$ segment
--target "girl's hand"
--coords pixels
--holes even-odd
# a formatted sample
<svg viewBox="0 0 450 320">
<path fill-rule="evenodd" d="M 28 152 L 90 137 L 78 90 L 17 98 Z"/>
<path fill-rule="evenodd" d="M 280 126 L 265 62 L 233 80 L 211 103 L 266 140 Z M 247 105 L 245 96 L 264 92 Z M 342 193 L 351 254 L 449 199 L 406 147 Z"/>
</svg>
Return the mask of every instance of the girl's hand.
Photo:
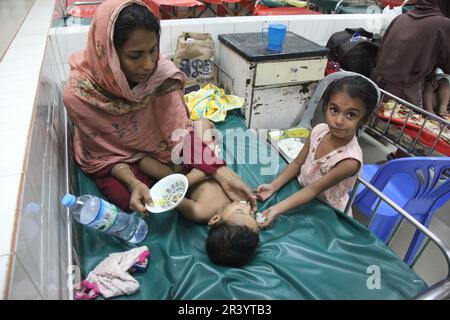
<svg viewBox="0 0 450 320">
<path fill-rule="evenodd" d="M 276 191 L 272 184 L 261 184 L 263 185 L 259 185 L 254 191 L 255 194 L 258 200 L 263 201 L 267 200 L 272 194 Z"/>
<path fill-rule="evenodd" d="M 276 206 L 272 206 L 262 212 L 262 214 L 265 218 L 265 222 L 260 225 L 259 224 L 260 229 L 267 228 L 274 222 L 279 214 L 281 214 L 281 213 L 277 208 Z"/>
<path fill-rule="evenodd" d="M 130 207 L 131 209 L 140 213 L 144 215 L 147 215 L 147 210 L 145 206 L 145 204 L 146 204 L 151 206 L 153 202 L 151 196 L 150 198 L 149 188 L 145 184 L 140 181 L 137 180 L 132 186 L 131 190 Z"/>
</svg>

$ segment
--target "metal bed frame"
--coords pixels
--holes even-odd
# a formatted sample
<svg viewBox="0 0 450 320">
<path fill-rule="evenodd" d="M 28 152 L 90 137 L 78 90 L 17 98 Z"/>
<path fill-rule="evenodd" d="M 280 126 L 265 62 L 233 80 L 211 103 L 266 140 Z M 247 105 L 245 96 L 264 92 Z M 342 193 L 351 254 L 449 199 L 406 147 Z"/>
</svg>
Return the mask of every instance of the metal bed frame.
<svg viewBox="0 0 450 320">
<path fill-rule="evenodd" d="M 415 299 L 424 300 L 446 300 L 450 299 L 450 251 L 439 238 L 407 212 L 399 206 L 383 193 L 361 177 L 358 178 L 344 212 L 346 215 L 349 210 L 355 198 L 357 189 L 360 184 L 362 184 L 377 195 L 379 199 L 371 216 L 369 223 L 370 226 L 382 200 L 399 213 L 403 218 L 399 220 L 386 241 L 388 247 L 397 234 L 401 226 L 405 220 L 412 224 L 417 229 L 424 233 L 427 238 L 426 242 L 422 246 L 420 250 L 416 254 L 409 267 L 413 268 L 416 264 L 431 241 L 439 248 L 447 263 L 447 276 L 443 279 L 432 286 L 424 292 L 415 297 Z"/>
<path fill-rule="evenodd" d="M 369 125 L 365 127 L 365 131 L 389 143 L 410 156 L 436 156 L 443 155 L 434 150 L 445 128 L 446 129 L 450 129 L 450 122 L 440 117 L 414 105 L 384 90 L 380 89 L 382 94 L 381 99 L 382 103 L 388 98 L 395 101 L 395 105 L 391 112 L 391 115 L 387 121 L 380 119 L 375 115 Z M 435 137 L 433 145 L 429 147 L 419 142 L 419 138 L 428 120 L 432 120 L 438 122 L 440 126 L 440 133 Z M 411 141 L 408 141 L 408 136 L 404 131 L 406 124 L 414 112 L 425 117 L 420 129 L 415 138 L 410 137 Z M 392 118 L 400 103 L 409 110 L 408 114 L 401 128 L 399 129 L 399 125 L 392 123 Z M 423 149 L 426 152 L 419 152 L 419 147 Z M 399 131 L 393 134 L 389 131 Z M 388 122 L 383 126 L 383 122 Z"/>
<path fill-rule="evenodd" d="M 443 156 L 435 150 L 437 144 L 444 130 L 450 128 L 450 122 L 384 90 L 380 89 L 381 93 L 381 98 L 380 107 L 386 100 L 394 100 L 395 104 L 388 119 L 384 121 L 375 115 L 369 125 L 365 127 L 365 131 L 376 137 L 389 143 L 409 156 Z M 428 229 L 379 190 L 362 178 L 358 177 L 345 211 L 346 214 L 350 209 L 355 197 L 358 186 L 362 184 L 377 195 L 379 199 L 371 215 L 368 226 L 370 226 L 382 201 L 386 202 L 390 206 L 403 217 L 398 221 L 385 243 L 389 246 L 399 231 L 405 220 L 411 224 L 417 229 L 424 233 L 427 239 L 415 256 L 410 265 L 411 269 L 414 267 L 431 241 L 438 247 L 444 256 L 447 263 L 447 277 L 438 282 L 415 298 L 423 300 L 441 300 L 450 299 L 450 251 L 439 238 Z M 440 129 L 439 134 L 435 136 L 432 146 L 427 146 L 419 142 L 419 138 L 428 120 L 432 120 L 439 123 Z M 424 120 L 414 139 L 404 132 L 406 124 L 414 112 L 423 116 Z M 403 125 L 394 124 L 392 121 L 393 116 L 400 103 L 409 110 Z M 395 131 L 394 135 L 390 131 Z"/>
</svg>

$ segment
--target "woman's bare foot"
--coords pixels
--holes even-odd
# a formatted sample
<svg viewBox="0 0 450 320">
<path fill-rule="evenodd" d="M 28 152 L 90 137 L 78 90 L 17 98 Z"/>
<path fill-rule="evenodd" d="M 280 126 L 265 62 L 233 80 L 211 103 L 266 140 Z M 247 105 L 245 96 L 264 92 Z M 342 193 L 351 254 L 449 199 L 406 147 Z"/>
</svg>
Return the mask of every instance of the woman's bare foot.
<svg viewBox="0 0 450 320">
<path fill-rule="evenodd" d="M 444 113 L 438 113 L 438 117 L 439 116 L 444 119 L 450 121 L 450 113 L 446 112 Z"/>
<path fill-rule="evenodd" d="M 437 114 L 441 117 L 447 120 L 450 118 L 450 114 L 447 110 L 446 106 L 442 107 L 444 108 L 439 108 L 439 110 Z"/>
<path fill-rule="evenodd" d="M 432 114 L 436 114 L 436 112 L 432 109 L 434 108 L 429 108 L 425 107 L 424 109 Z"/>
</svg>

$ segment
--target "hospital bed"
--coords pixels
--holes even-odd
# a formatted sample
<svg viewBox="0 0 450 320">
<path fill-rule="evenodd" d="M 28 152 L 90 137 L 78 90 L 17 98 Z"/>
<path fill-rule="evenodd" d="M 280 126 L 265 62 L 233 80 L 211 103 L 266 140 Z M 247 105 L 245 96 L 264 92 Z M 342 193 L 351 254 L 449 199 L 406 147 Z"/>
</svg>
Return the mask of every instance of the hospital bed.
<svg viewBox="0 0 450 320">
<path fill-rule="evenodd" d="M 450 121 L 449 121 L 416 106 L 384 90 L 381 90 L 383 96 L 379 111 L 371 120 L 365 131 L 378 138 L 382 141 L 386 141 L 404 153 L 410 156 L 450 156 Z M 386 108 L 386 103 L 389 103 L 389 108 Z"/>
<path fill-rule="evenodd" d="M 70 54 L 83 48 L 87 38 L 88 27 L 59 28 L 47 30 L 47 21 L 36 17 L 42 13 L 40 3 L 44 4 L 49 18 L 53 10 L 41 1 L 34 5 L 16 40 L 26 40 L 30 30 L 37 31 L 28 47 L 30 67 L 15 80 L 3 83 L 8 90 L 18 86 L 29 89 L 20 98 L 22 107 L 20 117 L 22 125 L 14 129 L 14 147 L 9 158 L 22 173 L 4 177 L 4 199 L 8 209 L 2 217 L 2 237 L 11 243 L 11 251 L 3 251 L 0 260 L 1 277 L 0 286 L 6 299 L 72 299 L 72 284 L 81 279 L 110 252 L 128 249 L 106 238 L 96 233 L 80 233 L 79 227 L 60 203 L 61 198 L 67 191 L 87 190 L 91 181 L 78 179 L 68 144 L 70 140 L 70 123 L 63 106 L 61 93 L 69 69 L 68 62 Z M 348 290 L 333 289 L 333 282 L 342 286 L 345 281 L 363 288 L 370 275 L 360 260 L 380 253 L 375 262 L 387 261 L 388 269 L 381 268 L 382 278 L 385 270 L 390 275 L 386 280 L 394 278 L 388 288 L 381 283 L 382 290 L 394 292 L 385 296 L 377 289 L 364 289 L 366 297 L 394 299 L 411 297 L 426 290 L 420 270 L 413 271 L 367 232 L 364 227 L 317 201 L 287 215 L 272 228 L 262 234 L 263 243 L 257 257 L 267 260 L 255 260 L 244 270 L 225 270 L 211 265 L 204 254 L 203 245 L 207 227 L 188 223 L 173 212 L 149 218 L 151 232 L 145 242 L 153 253 L 147 273 L 137 275 L 141 285 L 139 292 L 128 299 L 136 299 L 148 297 L 164 298 L 201 296 L 210 298 L 223 297 L 263 296 L 269 298 L 313 298 L 356 297 Z M 289 26 L 302 31 L 301 35 L 313 41 L 323 44 L 331 33 L 366 22 L 381 22 L 381 16 L 339 16 L 339 23 L 333 15 L 314 16 L 286 16 Z M 216 34 L 247 28 L 247 23 L 258 28 L 268 18 L 260 17 L 248 17 L 244 19 L 230 17 L 225 20 L 198 19 L 199 30 Z M 168 54 L 174 53 L 178 32 L 184 28 L 191 30 L 192 20 L 168 21 L 162 23 L 163 36 L 161 43 L 161 53 Z M 21 60 L 12 58 L 22 50 L 23 41 L 13 42 L 2 64 L 9 70 L 18 70 Z M 236 165 L 231 167 L 242 174 L 244 180 L 252 186 L 261 181 L 269 181 L 269 177 L 258 175 L 253 179 L 252 165 L 247 168 L 248 172 Z M 213 282 L 211 278 L 221 282 L 212 286 L 216 289 L 202 295 L 187 292 L 185 288 L 200 290 Z M 181 240 L 169 232 L 181 230 L 187 232 L 187 225 L 192 232 Z M 293 181 L 280 195 L 298 190 L 298 185 Z M 360 236 L 370 242 L 360 249 L 352 250 L 361 241 Z M 335 264 L 340 272 L 327 278 L 327 273 Z M 310 223 L 313 227 L 298 231 L 300 223 Z M 245 282 L 258 285 L 246 291 Z M 83 274 L 77 278 L 78 265 L 82 267 Z M 176 222 L 176 227 L 166 225 L 163 221 Z M 344 264 L 338 259 L 333 259 L 333 255 L 344 257 Z M 245 276 L 251 280 L 232 277 L 237 274 Z M 323 209 L 312 212 L 307 211 L 316 206 Z M 39 21 L 39 31 L 31 28 Z M 356 269 L 351 262 L 356 259 L 359 265 Z M 302 244 L 309 239 L 314 239 L 314 243 Z M 198 272 L 197 268 L 205 268 L 208 272 Z M 232 114 L 225 123 L 231 125 Z M 287 288 L 284 295 L 278 288 Z M 314 23 L 315 28 L 303 28 Z M 263 287 L 262 294 L 254 292 Z M 309 287 L 318 287 L 309 293 Z M 398 271 L 391 273 L 390 266 Z M 349 248 L 347 241 L 355 245 Z M 349 273 L 343 270 L 349 265 Z M 279 159 L 281 169 L 284 161 Z M 409 290 L 411 286 L 416 286 L 415 290 Z M 298 246 L 290 245 L 291 240 Z M 288 263 L 282 260 L 287 257 Z"/>
<path fill-rule="evenodd" d="M 378 7 L 378 2 L 371 0 L 310 0 L 311 4 L 321 9 L 325 13 L 348 13 L 346 14 L 353 13 L 373 13 L 370 9 L 368 12 L 368 7 L 372 8 Z"/>
<path fill-rule="evenodd" d="M 370 233 L 366 227 L 355 220 L 319 201 L 315 200 L 305 205 L 294 209 L 279 218 L 272 228 L 260 232 L 261 243 L 256 255 L 246 267 L 240 269 L 217 266 L 209 261 L 204 248 L 208 227 L 190 222 L 175 211 L 151 215 L 145 219 L 149 227 L 149 233 L 143 244 L 147 245 L 151 253 L 150 263 L 145 273 L 134 274 L 141 287 L 133 296 L 123 296 L 116 299 L 390 299 L 441 298 L 448 297 L 448 278 L 431 289 L 418 274 L 380 240 Z M 222 152 L 230 167 L 252 188 L 262 183 L 267 183 L 286 166 L 286 162 L 255 131 L 247 130 L 239 109 L 229 113 L 225 121 L 216 125 L 223 134 Z M 111 253 L 124 251 L 131 248 L 107 235 L 73 223 L 74 260 L 80 266 L 83 278 Z M 66 154 L 67 169 L 75 178 L 67 183 L 68 190 L 77 194 L 100 194 L 94 183 L 75 166 L 69 154 Z M 300 189 L 297 181 L 292 181 L 264 203 L 257 203 L 260 212 Z M 450 253 L 430 231 L 416 224 L 413 219 L 400 209 L 395 208 L 428 236 L 441 250 L 448 265 L 450 260 Z M 71 125 L 69 121 L 66 142 L 70 144 Z M 261 157 L 254 161 L 256 153 Z M 366 185 L 371 186 L 367 182 L 360 180 Z"/>
</svg>

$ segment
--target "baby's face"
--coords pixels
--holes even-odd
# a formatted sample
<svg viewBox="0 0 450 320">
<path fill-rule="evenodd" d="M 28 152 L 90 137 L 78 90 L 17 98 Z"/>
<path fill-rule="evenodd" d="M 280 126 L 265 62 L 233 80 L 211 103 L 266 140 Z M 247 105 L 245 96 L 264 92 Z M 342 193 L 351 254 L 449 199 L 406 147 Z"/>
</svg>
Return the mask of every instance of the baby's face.
<svg viewBox="0 0 450 320">
<path fill-rule="evenodd" d="M 246 226 L 252 230 L 259 233 L 259 229 L 254 215 L 249 204 L 245 202 L 240 202 L 236 201 L 231 203 L 224 208 L 219 214 L 220 218 L 227 222 L 231 224 L 237 225 L 241 225 Z"/>
</svg>

